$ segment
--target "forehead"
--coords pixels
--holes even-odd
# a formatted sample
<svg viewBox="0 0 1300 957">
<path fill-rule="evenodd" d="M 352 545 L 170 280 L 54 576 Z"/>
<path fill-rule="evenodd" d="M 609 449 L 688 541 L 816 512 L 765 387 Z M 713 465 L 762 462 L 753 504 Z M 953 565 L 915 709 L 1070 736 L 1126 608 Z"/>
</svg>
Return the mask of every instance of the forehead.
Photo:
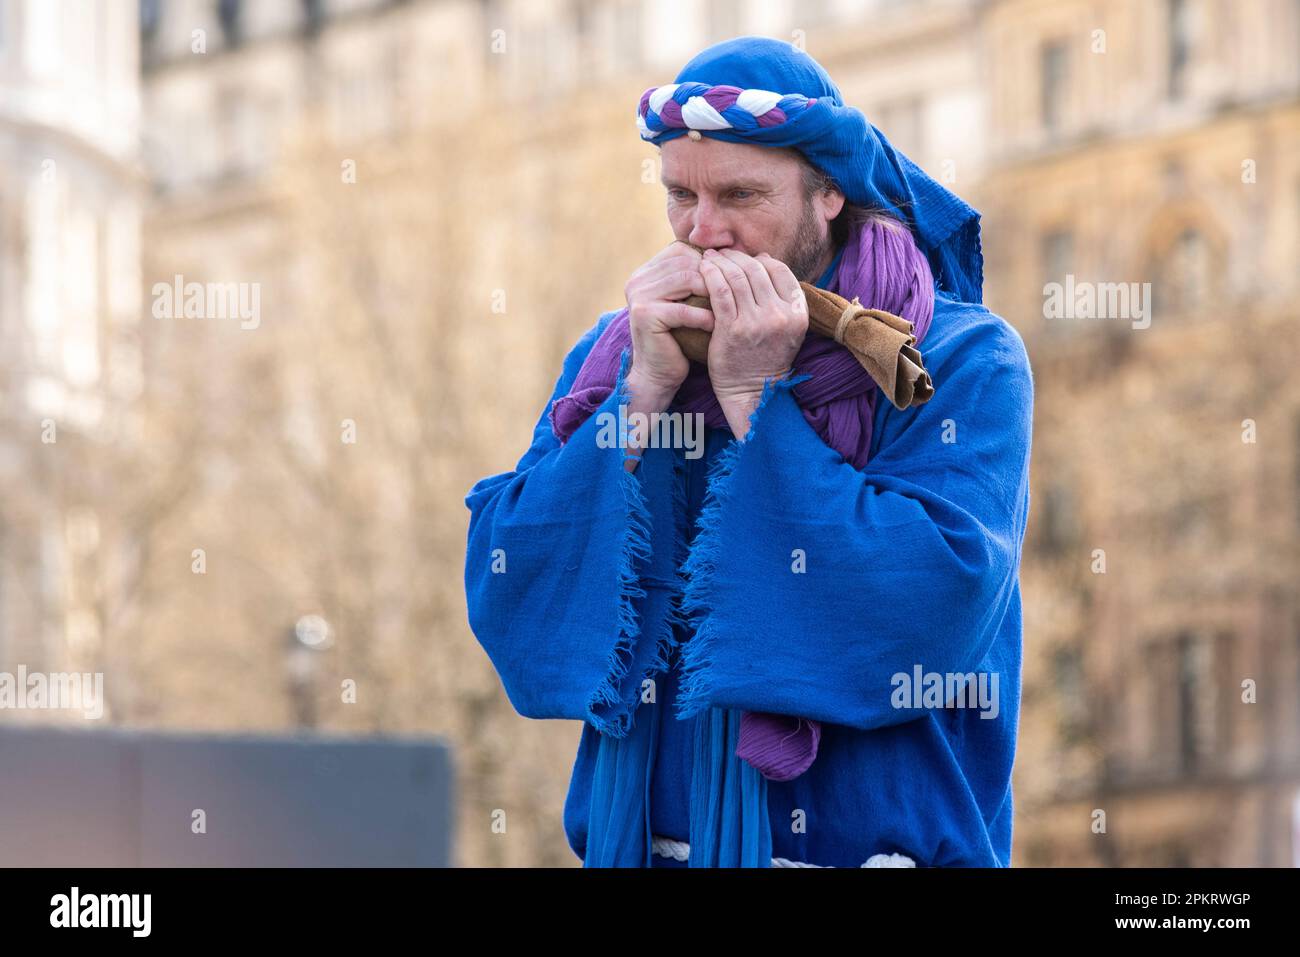
<svg viewBox="0 0 1300 957">
<path fill-rule="evenodd" d="M 662 178 L 666 184 L 691 182 L 708 184 L 757 177 L 776 183 L 787 181 L 800 174 L 800 162 L 793 150 L 721 141 L 706 136 L 697 141 L 683 135 L 661 145 Z"/>
</svg>

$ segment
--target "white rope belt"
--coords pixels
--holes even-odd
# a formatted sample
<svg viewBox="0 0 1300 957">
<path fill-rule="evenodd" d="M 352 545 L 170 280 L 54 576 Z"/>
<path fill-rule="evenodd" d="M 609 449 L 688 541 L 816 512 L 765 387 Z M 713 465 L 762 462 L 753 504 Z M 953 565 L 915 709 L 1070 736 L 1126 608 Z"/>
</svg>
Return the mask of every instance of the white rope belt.
<svg viewBox="0 0 1300 957">
<path fill-rule="evenodd" d="M 652 849 L 655 854 L 681 862 L 689 861 L 689 843 L 657 835 L 652 837 Z M 869 858 L 861 867 L 894 867 L 907 868 L 916 866 L 912 859 L 902 854 L 876 854 Z M 773 857 L 771 863 L 772 868 L 817 868 L 822 866 Z"/>
</svg>

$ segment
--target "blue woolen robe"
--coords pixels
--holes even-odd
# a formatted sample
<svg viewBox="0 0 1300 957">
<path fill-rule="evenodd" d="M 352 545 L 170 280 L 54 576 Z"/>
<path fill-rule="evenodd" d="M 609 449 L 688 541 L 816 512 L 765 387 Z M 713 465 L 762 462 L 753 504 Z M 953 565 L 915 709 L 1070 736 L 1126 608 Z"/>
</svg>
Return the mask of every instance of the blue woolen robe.
<svg viewBox="0 0 1300 957">
<path fill-rule="evenodd" d="M 824 722 L 819 754 L 810 769 L 791 782 L 766 782 L 773 856 L 824 866 L 857 867 L 874 854 L 904 853 L 921 866 L 1010 866 L 1012 832 L 1012 773 L 1019 708 L 1022 610 L 1017 572 L 1028 513 L 1033 380 L 1023 342 L 1012 327 L 980 305 L 955 302 L 939 292 L 923 355 L 937 392 L 927 404 L 902 411 L 878 398 L 869 463 L 859 472 L 825 444 L 804 418 L 787 382 L 770 385 L 743 444 L 727 430 L 708 430 L 705 456 L 691 460 L 679 449 L 647 449 L 636 472 L 625 473 L 622 451 L 597 442 L 602 413 L 618 414 L 619 388 L 562 448 L 542 411 L 529 449 L 513 471 L 485 478 L 470 491 L 466 583 L 470 625 L 496 668 L 513 708 L 526 717 L 585 721 L 565 805 L 564 828 L 573 852 L 584 858 L 598 734 L 622 735 L 653 706 L 661 709 L 646 811 L 652 834 L 688 841 L 694 721 L 705 708 L 727 708 L 795 715 Z M 900 675 L 912 676 L 997 673 L 998 715 L 989 719 L 976 707 L 917 707 L 910 693 L 900 708 Z M 699 520 L 709 495 L 706 579 L 691 584 L 710 611 L 698 634 L 673 607 L 681 567 L 702 540 Z M 615 313 L 610 311 L 582 337 L 566 358 L 551 403 L 567 393 L 593 344 Z"/>
</svg>

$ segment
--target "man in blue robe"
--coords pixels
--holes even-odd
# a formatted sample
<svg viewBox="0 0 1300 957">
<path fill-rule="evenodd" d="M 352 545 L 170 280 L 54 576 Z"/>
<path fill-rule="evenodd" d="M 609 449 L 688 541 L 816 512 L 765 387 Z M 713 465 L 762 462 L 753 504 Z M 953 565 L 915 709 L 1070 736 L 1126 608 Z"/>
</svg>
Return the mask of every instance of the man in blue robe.
<svg viewBox="0 0 1300 957">
<path fill-rule="evenodd" d="M 850 106 L 813 58 L 778 41 L 747 37 L 709 47 L 684 67 L 675 83 L 646 92 L 637 115 L 642 137 L 661 147 L 674 244 L 637 271 L 627 283 L 628 309 L 605 313 L 570 351 L 529 448 L 513 471 L 485 478 L 470 491 L 466 584 L 470 624 L 520 715 L 584 721 L 563 816 L 569 844 L 587 866 L 883 866 L 1010 866 L 1021 653 L 1020 551 L 1027 523 L 1033 386 L 1027 355 L 1016 330 L 982 306 L 978 214 L 919 170 Z M 934 284 L 906 294 L 925 302 L 928 332 L 920 346 L 936 392 L 924 405 L 903 409 L 876 400 L 858 426 L 865 445 L 859 466 L 826 436 L 844 432 L 800 407 L 807 316 L 797 281 L 847 288 L 842 219 L 855 209 L 888 214 L 909 228 Z M 707 375 L 718 416 L 699 456 L 639 440 L 612 447 L 601 430 L 620 416 L 678 409 L 690 365 L 671 332 L 682 326 L 709 331 Z M 762 713 L 821 723 L 814 761 L 791 780 L 770 779 L 736 755 L 741 714 Z M 571 434 L 558 434 L 554 413 L 614 331 L 631 338 L 608 393 L 579 389 L 591 405 Z M 681 302 L 691 294 L 708 297 L 712 311 Z M 808 192 L 809 170 L 830 185 Z"/>
</svg>

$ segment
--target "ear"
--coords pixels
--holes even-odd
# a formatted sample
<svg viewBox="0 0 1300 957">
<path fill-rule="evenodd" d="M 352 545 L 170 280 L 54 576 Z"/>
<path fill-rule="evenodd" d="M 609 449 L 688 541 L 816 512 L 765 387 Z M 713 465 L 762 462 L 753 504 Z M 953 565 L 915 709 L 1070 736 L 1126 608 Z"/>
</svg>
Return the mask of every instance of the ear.
<svg viewBox="0 0 1300 957">
<path fill-rule="evenodd" d="M 816 199 L 821 214 L 828 223 L 834 220 L 841 212 L 846 202 L 844 194 L 839 189 L 831 189 L 817 194 Z"/>
</svg>

